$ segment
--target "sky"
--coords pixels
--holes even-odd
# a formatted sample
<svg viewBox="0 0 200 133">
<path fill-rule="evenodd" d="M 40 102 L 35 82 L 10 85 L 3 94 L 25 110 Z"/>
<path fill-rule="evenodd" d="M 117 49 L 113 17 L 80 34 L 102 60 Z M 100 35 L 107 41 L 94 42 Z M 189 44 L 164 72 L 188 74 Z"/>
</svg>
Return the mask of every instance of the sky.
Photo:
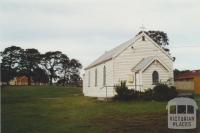
<svg viewBox="0 0 200 133">
<path fill-rule="evenodd" d="M 37 48 L 42 53 L 58 50 L 66 54 L 71 58 L 77 58 L 83 65 L 84 68 L 105 52 L 113 48 L 135 36 L 140 31 L 140 27 L 144 25 L 146 30 L 158 30 L 166 32 L 169 38 L 169 46 L 172 56 L 177 57 L 173 67 L 181 70 L 188 69 L 200 69 L 200 0 L 0 0 L 0 51 L 9 46 L 14 45 L 24 48 Z"/>
</svg>

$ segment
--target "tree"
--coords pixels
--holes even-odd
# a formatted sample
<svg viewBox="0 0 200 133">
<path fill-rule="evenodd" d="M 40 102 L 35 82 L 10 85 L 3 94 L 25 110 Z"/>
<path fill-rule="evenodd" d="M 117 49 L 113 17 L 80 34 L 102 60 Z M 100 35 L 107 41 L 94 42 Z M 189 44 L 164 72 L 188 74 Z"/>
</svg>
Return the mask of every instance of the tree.
<svg viewBox="0 0 200 133">
<path fill-rule="evenodd" d="M 174 71 L 174 76 L 177 76 L 180 72 L 181 71 L 177 69 L 174 69 L 173 73 Z"/>
<path fill-rule="evenodd" d="M 37 49 L 31 48 L 33 49 L 28 49 L 24 50 L 22 56 L 21 55 L 22 60 L 19 62 L 20 70 L 21 75 L 26 75 L 28 78 L 28 85 L 31 85 L 31 80 L 33 75 L 33 71 L 39 67 L 40 59 L 40 53 Z"/>
<path fill-rule="evenodd" d="M 69 84 L 78 84 L 78 83 L 80 80 L 81 79 L 79 75 L 80 74 L 80 70 L 82 67 L 81 63 L 77 60 L 75 59 L 71 59 L 71 60 L 65 55 L 61 56 L 63 57 L 62 60 L 62 69 L 63 77 L 61 81 L 60 79 L 60 83 L 64 84 L 62 85 Z M 75 79 L 76 78 L 78 79 Z"/>
<path fill-rule="evenodd" d="M 46 83 L 47 81 L 52 85 L 53 80 L 57 80 L 60 76 L 61 77 L 63 78 L 62 83 L 63 81 L 63 85 L 77 82 L 78 83 L 81 79 L 79 75 L 80 72 L 79 72 L 82 67 L 81 63 L 79 63 L 79 61 L 75 59 L 70 60 L 66 55 L 59 51 L 47 52 L 46 53 L 41 55 L 39 51 L 38 50 L 33 48 L 29 49 L 25 49 L 25 50 L 19 47 L 15 46 L 10 46 L 12 47 L 6 47 L 4 51 L 0 52 L 0 54 L 2 57 L 2 63 L 0 64 L 1 74 L 1 81 L 9 83 L 9 81 L 15 77 L 16 76 L 27 76 L 28 78 L 28 85 L 32 85 L 31 84 L 32 79 L 35 83 Z"/>
<path fill-rule="evenodd" d="M 70 62 L 70 78 L 71 76 L 70 81 L 73 81 L 73 78 L 71 77 L 78 77 L 76 78 L 80 79 L 80 75 L 79 77 L 80 73 L 80 69 L 82 68 L 82 64 L 77 60 L 75 59 L 71 59 Z"/>
<path fill-rule="evenodd" d="M 61 56 L 61 60 L 62 68 L 61 72 L 63 76 L 62 79 L 61 77 L 58 83 L 62 84 L 63 86 L 69 83 L 69 77 L 70 63 L 70 59 L 66 56 L 68 55 L 62 54 Z"/>
<path fill-rule="evenodd" d="M 45 70 L 38 67 L 39 68 L 34 69 L 32 76 L 32 80 L 33 80 L 35 84 L 38 83 L 48 83 L 49 79 L 48 80 L 48 75 Z"/>
<path fill-rule="evenodd" d="M 76 85 L 79 86 L 81 82 L 81 78 L 79 74 L 75 73 L 71 75 L 70 76 L 70 83 L 68 84 L 72 85 Z"/>
<path fill-rule="evenodd" d="M 49 82 L 51 86 L 53 82 L 53 78 L 54 80 L 57 79 L 59 77 L 58 74 L 59 71 L 61 71 L 61 60 L 62 52 L 58 51 L 55 51 L 51 52 L 46 52 L 43 56 L 42 54 L 41 64 L 45 69 L 47 72 L 49 76 Z"/>
<path fill-rule="evenodd" d="M 2 64 L 1 62 L 0 67 L 0 75 L 1 73 L 0 80 L 2 82 L 6 82 L 7 86 L 8 85 L 10 80 L 14 77 L 14 72 L 12 68 L 9 72 L 9 69 L 5 67 L 7 66 L 3 65 Z M 9 74 L 10 73 L 12 74 Z"/>
<path fill-rule="evenodd" d="M 165 47 L 170 44 L 169 43 L 168 41 L 169 41 L 168 37 L 166 33 L 162 31 L 144 31 L 145 33 L 159 45 L 166 51 L 169 51 L 169 49 Z M 141 34 L 143 31 L 141 31 L 137 34 L 137 35 Z"/>
<path fill-rule="evenodd" d="M 22 49 L 20 47 L 14 46 L 10 46 L 12 47 L 8 47 L 4 49 L 5 50 L 1 52 L 2 60 L 1 67 L 2 79 L 0 80 L 4 80 L 5 83 L 6 81 L 8 85 L 9 83 L 9 81 L 15 77 L 13 76 L 16 76 L 17 69 L 19 68 L 19 63 L 21 60 Z"/>
</svg>

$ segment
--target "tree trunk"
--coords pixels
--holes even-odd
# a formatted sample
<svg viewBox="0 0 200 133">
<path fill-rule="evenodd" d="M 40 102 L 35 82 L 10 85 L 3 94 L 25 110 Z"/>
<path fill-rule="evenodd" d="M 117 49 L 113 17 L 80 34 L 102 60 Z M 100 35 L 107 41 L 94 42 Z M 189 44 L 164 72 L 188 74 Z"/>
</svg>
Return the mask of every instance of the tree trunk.
<svg viewBox="0 0 200 133">
<path fill-rule="evenodd" d="M 31 76 L 28 76 L 28 84 L 30 87 L 31 83 Z"/>
<path fill-rule="evenodd" d="M 10 66 L 8 72 L 8 77 L 6 78 L 7 82 L 7 85 L 10 85 L 11 75 L 11 68 Z M 11 64 L 9 65 L 11 66 Z"/>
<path fill-rule="evenodd" d="M 32 73 L 30 67 L 28 70 L 28 77 L 27 75 L 28 79 L 28 84 L 30 87 L 31 83 L 31 77 Z"/>
<path fill-rule="evenodd" d="M 63 86 L 65 86 L 66 78 L 64 75 Z"/>
<path fill-rule="evenodd" d="M 50 77 L 50 82 L 49 80 L 50 85 L 52 85 L 52 81 L 53 79 L 51 75 Z"/>
</svg>

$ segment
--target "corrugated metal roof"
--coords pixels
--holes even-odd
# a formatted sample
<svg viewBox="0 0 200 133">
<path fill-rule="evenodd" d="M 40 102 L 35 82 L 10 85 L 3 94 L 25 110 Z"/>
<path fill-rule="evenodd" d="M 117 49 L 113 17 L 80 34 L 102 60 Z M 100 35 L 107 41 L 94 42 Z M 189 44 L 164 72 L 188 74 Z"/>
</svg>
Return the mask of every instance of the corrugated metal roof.
<svg viewBox="0 0 200 133">
<path fill-rule="evenodd" d="M 85 70 L 93 67 L 100 64 L 113 58 L 119 54 L 129 46 L 133 43 L 139 38 L 144 35 L 148 38 L 152 40 L 154 43 L 158 45 L 158 44 L 151 39 L 146 33 L 142 32 L 141 34 L 137 35 L 129 40 L 123 43 L 115 48 L 111 49 L 110 51 L 106 52 L 92 63 L 85 68 Z M 170 59 L 172 59 L 169 54 L 167 54 L 159 45 L 158 47 L 168 56 L 169 56 Z"/>
<path fill-rule="evenodd" d="M 142 69 L 150 63 L 154 58 L 154 56 L 149 56 L 151 57 L 143 58 L 135 67 L 134 66 L 132 70 L 137 71 L 141 70 Z"/>
<path fill-rule="evenodd" d="M 200 70 L 194 70 L 190 71 L 187 71 L 183 73 L 181 73 L 177 75 L 175 75 L 175 80 L 179 80 L 192 79 L 195 77 L 200 76 Z"/>
<path fill-rule="evenodd" d="M 111 49 L 110 51 L 106 52 L 96 60 L 88 66 L 84 69 L 86 69 L 90 68 L 96 65 L 101 64 L 101 63 L 111 59 L 117 54 L 124 50 L 126 48 L 132 43 L 135 41 L 135 37 L 123 43 L 115 48 Z"/>
</svg>

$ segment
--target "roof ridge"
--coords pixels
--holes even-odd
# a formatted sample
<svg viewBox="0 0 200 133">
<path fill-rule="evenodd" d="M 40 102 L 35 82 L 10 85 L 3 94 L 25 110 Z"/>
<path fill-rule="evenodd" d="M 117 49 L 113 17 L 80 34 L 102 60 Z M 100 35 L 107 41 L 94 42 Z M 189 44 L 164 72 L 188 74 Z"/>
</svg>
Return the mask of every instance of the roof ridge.
<svg viewBox="0 0 200 133">
<path fill-rule="evenodd" d="M 117 56 L 122 52 L 134 42 L 139 38 L 144 35 L 148 37 L 146 38 L 149 38 L 151 42 L 163 52 L 171 59 L 172 57 L 165 51 L 148 35 L 144 32 L 143 32 L 139 34 L 137 34 L 133 37 L 127 41 L 126 41 L 123 43 L 122 43 L 116 47 L 115 47 L 112 49 L 111 49 L 103 54 L 104 55 L 99 56 L 98 58 L 85 68 L 85 70 L 86 70 L 97 65 L 101 64 L 106 61 L 110 60 Z"/>
<path fill-rule="evenodd" d="M 123 50 L 125 50 L 123 49 L 130 45 L 130 43 L 134 41 L 136 37 L 132 37 L 132 38 L 127 41 L 126 41 L 115 47 L 106 52 L 102 55 L 98 57 L 98 58 L 85 68 L 85 70 L 97 65 L 102 63 L 103 62 L 113 58 L 116 54 L 117 53 L 118 53 Z"/>
</svg>

